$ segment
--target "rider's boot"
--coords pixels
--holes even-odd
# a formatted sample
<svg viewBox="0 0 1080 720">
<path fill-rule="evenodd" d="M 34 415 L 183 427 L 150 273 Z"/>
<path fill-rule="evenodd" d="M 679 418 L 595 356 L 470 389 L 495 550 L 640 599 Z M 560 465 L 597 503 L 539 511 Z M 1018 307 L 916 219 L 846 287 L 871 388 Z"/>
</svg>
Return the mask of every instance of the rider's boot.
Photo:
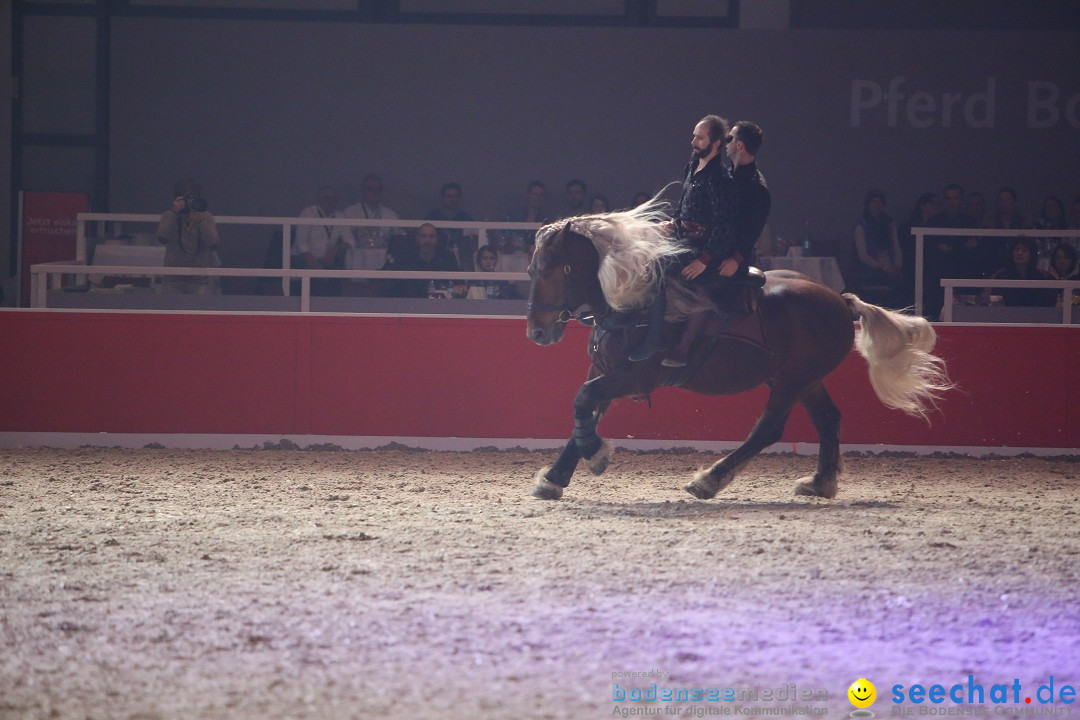
<svg viewBox="0 0 1080 720">
<path fill-rule="evenodd" d="M 705 325 L 709 311 L 701 310 L 691 314 L 687 321 L 687 325 L 679 342 L 664 359 L 661 364 L 667 367 L 685 367 L 688 363 L 689 350 Z"/>
<path fill-rule="evenodd" d="M 662 286 L 649 307 L 647 320 L 648 324 L 645 339 L 639 346 L 631 351 L 628 356 L 629 360 L 633 362 L 644 361 L 665 349 L 663 338 L 664 319 L 666 311 L 666 304 L 665 293 Z"/>
</svg>

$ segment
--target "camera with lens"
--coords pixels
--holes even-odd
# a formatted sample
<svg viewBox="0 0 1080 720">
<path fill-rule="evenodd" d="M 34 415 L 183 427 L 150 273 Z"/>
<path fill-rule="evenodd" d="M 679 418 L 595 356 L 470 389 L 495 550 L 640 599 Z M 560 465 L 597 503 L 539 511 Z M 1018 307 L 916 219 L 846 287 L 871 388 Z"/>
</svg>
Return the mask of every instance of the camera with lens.
<svg viewBox="0 0 1080 720">
<path fill-rule="evenodd" d="M 191 211 L 202 212 L 208 209 L 208 202 L 198 194 L 193 192 L 188 192 L 183 195 L 184 211 Z"/>
</svg>

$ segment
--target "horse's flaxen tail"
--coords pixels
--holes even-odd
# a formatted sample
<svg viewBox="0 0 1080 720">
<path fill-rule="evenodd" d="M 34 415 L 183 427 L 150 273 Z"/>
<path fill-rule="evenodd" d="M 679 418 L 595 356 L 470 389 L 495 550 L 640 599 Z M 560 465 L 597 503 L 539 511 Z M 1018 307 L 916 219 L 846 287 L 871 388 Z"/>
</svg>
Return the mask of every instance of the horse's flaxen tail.
<svg viewBox="0 0 1080 720">
<path fill-rule="evenodd" d="M 868 361 L 870 381 L 875 392 L 884 405 L 930 421 L 926 412 L 937 404 L 941 395 L 954 387 L 946 372 L 943 360 L 932 353 L 936 340 L 936 333 L 931 324 L 922 317 L 906 315 L 864 302 L 852 294 L 843 294 L 853 318 L 861 320 L 861 330 L 857 333 L 855 341 L 856 349 Z"/>
</svg>

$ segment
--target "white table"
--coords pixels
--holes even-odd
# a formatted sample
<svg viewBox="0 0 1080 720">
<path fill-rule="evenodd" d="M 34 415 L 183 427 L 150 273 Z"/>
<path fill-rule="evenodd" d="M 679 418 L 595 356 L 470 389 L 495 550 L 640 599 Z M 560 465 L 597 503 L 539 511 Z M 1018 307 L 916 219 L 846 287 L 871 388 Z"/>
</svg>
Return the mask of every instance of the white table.
<svg viewBox="0 0 1080 720">
<path fill-rule="evenodd" d="M 527 255 L 523 253 L 505 253 L 499 255 L 496 267 L 496 270 L 502 272 L 527 272 L 531 258 Z"/>
<path fill-rule="evenodd" d="M 159 243 L 152 246 L 122 244 L 118 243 L 104 242 L 94 247 L 92 265 L 109 266 L 125 266 L 160 267 L 164 266 L 166 247 Z M 90 274 L 87 279 L 95 285 L 101 285 L 106 277 L 100 274 Z M 133 279 L 125 279 L 124 282 L 133 282 Z"/>
<path fill-rule="evenodd" d="M 814 257 L 780 257 L 768 256 L 759 258 L 759 265 L 762 270 L 777 270 L 782 269 L 791 270 L 801 273 L 838 292 L 844 291 L 845 283 L 836 258 L 830 256 Z"/>
<path fill-rule="evenodd" d="M 355 270 L 381 270 L 385 264 L 387 252 L 386 248 L 377 248 L 361 247 L 359 248 L 351 248 L 347 251 L 345 259 L 345 268 Z"/>
</svg>

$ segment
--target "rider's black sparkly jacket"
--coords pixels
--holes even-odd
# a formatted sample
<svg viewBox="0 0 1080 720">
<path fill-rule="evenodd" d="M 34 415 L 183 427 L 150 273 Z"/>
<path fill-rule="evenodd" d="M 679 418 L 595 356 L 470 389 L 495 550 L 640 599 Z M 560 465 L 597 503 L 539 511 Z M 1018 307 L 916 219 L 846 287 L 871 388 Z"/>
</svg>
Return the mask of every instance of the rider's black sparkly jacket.
<svg viewBox="0 0 1080 720">
<path fill-rule="evenodd" d="M 732 255 L 735 248 L 732 235 L 733 221 L 737 199 L 735 186 L 723 162 L 723 155 L 718 155 L 699 171 L 695 173 L 697 159 L 692 159 L 686 168 L 682 196 L 677 209 L 677 219 L 700 226 L 689 231 L 682 227 L 680 233 L 688 245 L 700 251 L 699 258 L 707 264 L 713 259 L 723 259 Z"/>
</svg>

